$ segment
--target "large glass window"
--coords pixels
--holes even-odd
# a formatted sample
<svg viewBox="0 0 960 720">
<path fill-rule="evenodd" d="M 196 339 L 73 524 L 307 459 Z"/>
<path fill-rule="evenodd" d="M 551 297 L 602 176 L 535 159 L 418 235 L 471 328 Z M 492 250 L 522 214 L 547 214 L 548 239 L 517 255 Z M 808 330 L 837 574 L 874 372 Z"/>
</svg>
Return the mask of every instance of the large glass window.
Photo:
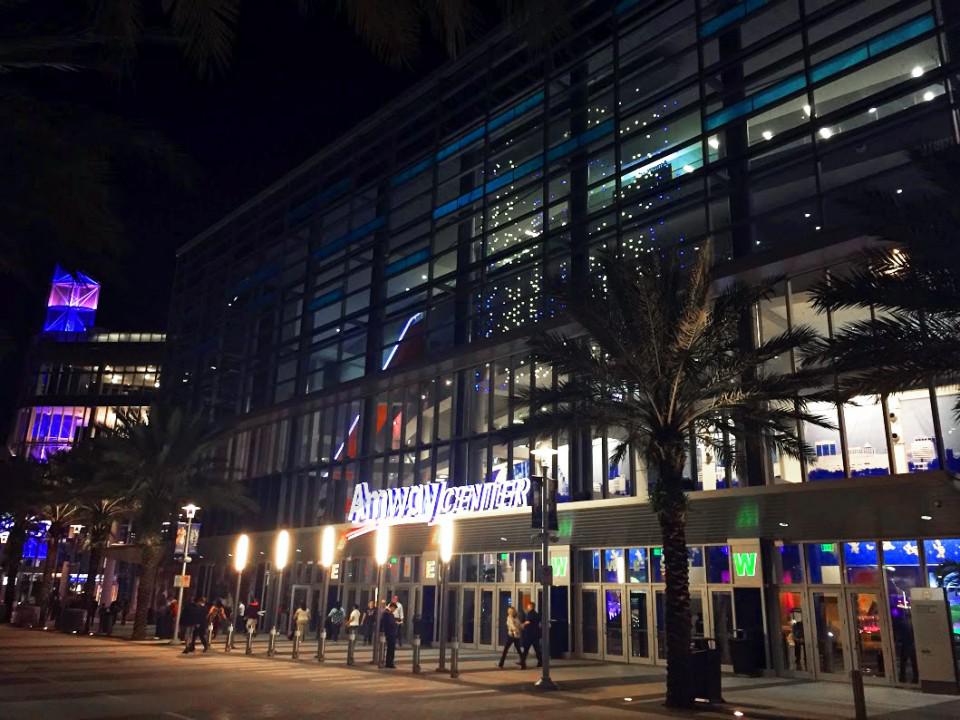
<svg viewBox="0 0 960 720">
<path fill-rule="evenodd" d="M 877 543 L 869 540 L 862 540 L 843 543 L 843 549 L 847 583 L 862 585 L 878 585 L 880 580 Z"/>
<path fill-rule="evenodd" d="M 840 584 L 841 580 L 840 569 L 839 548 L 837 543 L 819 543 L 806 545 L 810 580 L 811 584 Z"/>
</svg>

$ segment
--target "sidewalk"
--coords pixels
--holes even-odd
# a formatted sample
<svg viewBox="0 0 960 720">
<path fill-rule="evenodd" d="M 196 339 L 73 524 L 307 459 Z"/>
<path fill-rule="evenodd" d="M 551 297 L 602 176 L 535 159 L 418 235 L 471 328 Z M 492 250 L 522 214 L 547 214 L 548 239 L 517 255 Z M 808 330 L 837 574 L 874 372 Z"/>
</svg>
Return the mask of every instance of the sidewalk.
<svg viewBox="0 0 960 720">
<path fill-rule="evenodd" d="M 723 697 L 727 704 L 720 706 L 705 705 L 694 712 L 700 718 L 731 717 L 739 710 L 743 717 L 761 720 L 830 720 L 855 717 L 851 687 L 847 683 L 799 680 L 773 677 L 751 678 L 725 674 L 723 678 Z M 560 687 L 557 696 L 580 705 L 595 707 L 632 707 L 667 715 L 675 715 L 661 706 L 665 688 L 665 672 L 662 667 L 608 663 L 577 659 L 551 661 L 551 676 Z M 451 680 L 448 673 L 436 673 L 439 656 L 438 647 L 422 648 L 421 658 L 422 678 L 442 683 L 456 683 L 464 688 L 464 692 L 528 693 L 533 691 L 530 672 L 519 673 L 514 656 L 509 656 L 505 670 L 498 669 L 499 652 L 467 649 L 460 652 L 459 678 Z M 917 690 L 868 685 L 865 690 L 868 715 L 871 720 L 910 720 L 917 718 L 944 720 L 960 717 L 960 696 L 922 694 Z M 316 660 L 317 644 L 314 637 L 302 643 L 299 661 L 292 660 L 292 642 L 279 635 L 273 662 L 306 669 L 339 667 L 356 672 L 378 672 L 371 664 L 372 647 L 357 643 L 354 668 L 346 667 L 347 642 L 328 643 L 324 665 Z M 405 644 L 396 650 L 397 676 L 411 673 L 412 647 Z M 259 633 L 252 644 L 254 657 L 266 659 L 268 634 Z M 245 654 L 245 636 L 236 635 L 236 648 L 228 656 L 231 662 L 239 661 Z M 221 635 L 215 640 L 206 657 L 224 657 L 225 636 Z M 115 626 L 113 638 L 130 637 L 132 624 Z M 169 640 L 150 640 L 152 644 L 178 651 L 183 645 L 169 646 Z"/>
</svg>

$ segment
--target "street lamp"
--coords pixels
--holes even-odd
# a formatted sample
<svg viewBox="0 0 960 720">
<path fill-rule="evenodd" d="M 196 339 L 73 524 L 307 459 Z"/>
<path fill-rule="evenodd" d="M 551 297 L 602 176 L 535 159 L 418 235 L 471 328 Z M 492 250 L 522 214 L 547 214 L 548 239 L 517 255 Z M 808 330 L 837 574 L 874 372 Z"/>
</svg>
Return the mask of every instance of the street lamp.
<svg viewBox="0 0 960 720">
<path fill-rule="evenodd" d="M 197 511 L 201 508 L 193 503 L 189 503 L 182 507 L 187 519 L 186 530 L 184 540 L 182 569 L 179 584 L 177 610 L 173 632 L 170 644 L 177 644 L 179 637 L 179 630 L 182 611 L 184 591 L 184 583 L 187 572 L 187 565 L 191 560 L 189 556 L 190 544 L 190 540 L 192 529 L 192 523 Z"/>
<path fill-rule="evenodd" d="M 247 564 L 249 553 L 249 537 L 245 534 L 241 534 L 236 541 L 233 556 L 233 560 L 234 568 L 237 573 L 237 578 L 236 591 L 234 601 L 234 615 L 229 634 L 228 646 L 233 647 L 233 632 L 239 619 L 237 616 L 239 612 L 242 574 Z"/>
<path fill-rule="evenodd" d="M 328 525 L 321 531 L 319 563 L 323 568 L 323 579 L 322 594 L 318 605 L 320 629 L 317 657 L 318 661 L 323 662 L 325 658 L 325 647 L 327 634 L 326 627 L 327 597 L 329 593 L 329 581 L 335 554 L 336 535 L 333 526 Z"/>
<path fill-rule="evenodd" d="M 439 663 L 437 671 L 443 673 L 446 669 L 446 651 L 447 599 L 446 582 L 449 562 L 452 558 L 454 543 L 454 530 L 452 518 L 446 517 L 439 521 L 439 550 L 440 566 L 439 570 L 440 600 L 439 624 L 440 630 Z"/>
<path fill-rule="evenodd" d="M 390 541 L 390 529 L 388 525 L 382 524 L 377 529 L 375 535 L 375 560 L 378 568 L 377 585 L 377 607 L 376 620 L 374 628 L 375 637 L 373 662 L 379 663 L 380 654 L 382 651 L 380 639 L 380 630 L 383 608 L 382 600 L 384 593 L 383 585 L 385 578 L 384 566 L 389 559 Z"/>
<path fill-rule="evenodd" d="M 276 600 L 274 612 L 274 621 L 271 629 L 268 650 L 268 656 L 273 656 L 275 652 L 276 639 L 280 617 L 280 606 L 282 595 L 282 589 L 283 571 L 288 561 L 290 542 L 289 532 L 285 530 L 279 530 L 274 547 L 274 565 L 276 570 L 277 580 Z"/>
<path fill-rule="evenodd" d="M 542 526 L 540 531 L 541 543 L 541 583 L 543 590 L 543 599 L 541 605 L 541 624 L 542 632 L 541 647 L 542 659 L 541 678 L 534 684 L 538 689 L 545 690 L 558 689 L 550 676 L 550 655 L 551 608 L 552 566 L 550 560 L 550 528 L 549 513 L 551 502 L 552 485 L 544 471 L 548 459 L 557 454 L 557 450 L 550 447 L 540 447 L 530 452 L 539 461 L 542 480 L 541 503 Z"/>
</svg>

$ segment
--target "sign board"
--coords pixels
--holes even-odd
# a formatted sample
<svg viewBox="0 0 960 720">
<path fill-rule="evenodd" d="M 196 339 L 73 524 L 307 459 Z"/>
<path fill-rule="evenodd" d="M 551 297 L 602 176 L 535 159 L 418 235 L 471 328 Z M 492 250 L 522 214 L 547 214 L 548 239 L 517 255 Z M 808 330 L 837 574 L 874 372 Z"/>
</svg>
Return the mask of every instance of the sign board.
<svg viewBox="0 0 960 720">
<path fill-rule="evenodd" d="M 184 547 L 187 531 L 187 523 L 179 522 L 177 527 L 174 552 L 175 556 L 182 556 L 184 552 Z M 201 523 L 193 522 L 190 527 L 189 554 L 192 556 L 197 554 L 199 536 Z"/>
<path fill-rule="evenodd" d="M 174 577 L 174 588 L 189 588 L 191 576 L 189 575 L 178 575 Z"/>
<path fill-rule="evenodd" d="M 552 546 L 550 549 L 550 563 L 552 570 L 552 582 L 554 586 L 569 586 L 571 581 L 570 560 L 570 550 L 569 546 Z"/>
<path fill-rule="evenodd" d="M 429 585 L 433 585 L 437 583 L 439 578 L 439 557 L 437 552 L 433 551 L 427 551 L 422 554 L 422 559 L 421 564 L 422 572 L 421 583 Z"/>
<path fill-rule="evenodd" d="M 730 549 L 730 562 L 733 584 L 737 586 L 760 587 L 763 579 L 762 556 L 758 539 L 732 539 L 728 541 Z"/>
<path fill-rule="evenodd" d="M 386 524 L 415 523 L 425 522 L 431 524 L 444 517 L 461 516 L 495 510 L 523 508 L 527 506 L 527 496 L 530 485 L 529 478 L 505 478 L 491 482 L 462 486 L 449 486 L 446 481 L 404 487 L 372 490 L 366 482 L 356 484 L 347 520 L 368 530 Z"/>
<path fill-rule="evenodd" d="M 918 671 L 921 688 L 924 692 L 949 693 L 956 693 L 958 689 L 958 680 L 951 635 L 951 622 L 949 606 L 944 588 L 910 588 L 910 608 L 916 652 L 915 660 Z"/>
</svg>

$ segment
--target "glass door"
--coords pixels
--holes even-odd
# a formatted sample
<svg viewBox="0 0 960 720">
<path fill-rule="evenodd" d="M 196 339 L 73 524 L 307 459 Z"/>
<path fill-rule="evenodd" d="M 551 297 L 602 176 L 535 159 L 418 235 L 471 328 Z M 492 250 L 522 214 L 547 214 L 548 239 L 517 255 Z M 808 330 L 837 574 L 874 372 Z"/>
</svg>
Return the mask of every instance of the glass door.
<svg viewBox="0 0 960 720">
<path fill-rule="evenodd" d="M 782 590 L 779 594 L 778 602 L 779 610 L 779 649 L 783 670 L 790 674 L 810 675 L 812 668 L 808 660 L 809 655 L 808 644 L 809 635 L 806 631 L 806 625 L 804 621 L 807 617 L 800 592 Z"/>
<path fill-rule="evenodd" d="M 599 600 L 599 589 L 581 589 L 580 596 L 580 615 L 581 641 L 580 651 L 583 656 L 597 658 L 601 657 L 599 626 L 600 605 Z"/>
<path fill-rule="evenodd" d="M 506 644 L 508 636 L 506 621 L 508 608 L 514 607 L 513 590 L 500 589 L 498 592 L 498 601 L 496 625 L 497 631 L 496 635 L 498 647 L 502 647 Z"/>
<path fill-rule="evenodd" d="M 814 636 L 816 649 L 815 668 L 818 675 L 834 675 L 845 676 L 849 669 L 847 634 L 842 599 L 837 591 L 812 591 L 811 596 L 812 600 L 811 604 L 814 624 Z"/>
<path fill-rule="evenodd" d="M 603 655 L 606 660 L 625 660 L 624 635 L 624 623 L 623 590 L 618 587 L 614 588 L 608 587 L 603 590 L 604 600 L 604 642 Z"/>
<path fill-rule="evenodd" d="M 731 590 L 710 590 L 711 619 L 712 623 L 711 632 L 716 642 L 716 646 L 720 653 L 722 665 L 732 666 L 732 655 L 731 642 L 733 638 L 735 626 L 733 596 Z"/>
<path fill-rule="evenodd" d="M 630 659 L 642 662 L 650 661 L 651 655 L 649 625 L 649 614 L 648 591 L 632 588 L 629 591 L 630 654 Z"/>
<path fill-rule="evenodd" d="M 665 590 L 659 588 L 655 593 L 656 650 L 656 661 L 660 664 L 665 663 L 667 655 L 666 620 L 666 611 Z M 703 591 L 698 589 L 690 589 L 691 624 L 691 639 L 703 638 L 705 630 Z"/>
<path fill-rule="evenodd" d="M 885 615 L 881 607 L 882 598 L 878 593 L 847 590 L 846 595 L 850 615 L 851 643 L 853 666 L 861 670 L 865 681 L 871 678 L 886 679 L 886 639 L 888 635 L 886 628 Z"/>
<path fill-rule="evenodd" d="M 476 590 L 471 587 L 465 587 L 462 591 L 461 639 L 461 641 L 464 645 L 471 646 L 475 645 L 476 641 L 476 631 L 475 633 L 476 621 L 475 617 L 476 609 Z"/>
<path fill-rule="evenodd" d="M 491 587 L 481 587 L 479 591 L 480 596 L 479 605 L 479 633 L 478 646 L 486 648 L 493 648 L 495 643 L 496 636 L 494 630 L 497 626 L 497 621 L 494 602 L 495 589 Z"/>
</svg>

